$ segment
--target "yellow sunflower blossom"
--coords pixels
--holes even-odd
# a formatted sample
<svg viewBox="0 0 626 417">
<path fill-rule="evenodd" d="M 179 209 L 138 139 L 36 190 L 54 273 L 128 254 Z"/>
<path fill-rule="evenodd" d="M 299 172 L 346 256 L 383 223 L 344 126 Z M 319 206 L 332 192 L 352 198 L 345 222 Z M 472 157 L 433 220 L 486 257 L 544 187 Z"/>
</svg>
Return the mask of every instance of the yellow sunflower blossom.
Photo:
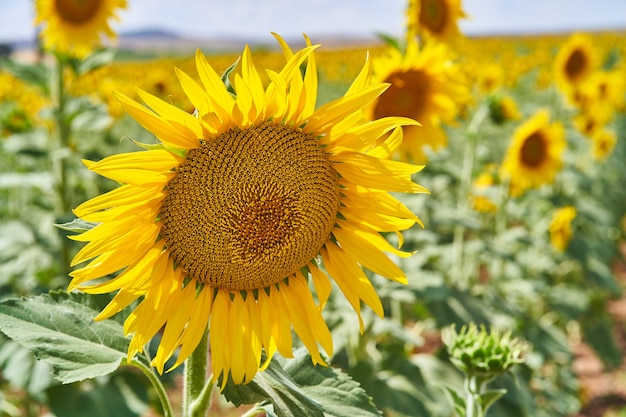
<svg viewBox="0 0 626 417">
<path fill-rule="evenodd" d="M 602 161 L 606 159 L 612 152 L 616 144 L 617 140 L 616 134 L 612 131 L 607 129 L 601 129 L 593 134 L 591 137 L 592 145 L 592 155 L 595 160 Z"/>
<path fill-rule="evenodd" d="M 112 18 L 117 18 L 116 9 L 125 9 L 127 5 L 126 0 L 35 0 L 36 15 L 35 20 L 36 25 L 43 24 L 40 36 L 45 48 L 84 59 L 96 47 L 102 45 L 102 36 L 104 35 L 113 40 L 117 36 L 110 26 L 108 21 Z"/>
<path fill-rule="evenodd" d="M 554 73 L 555 81 L 557 85 L 569 100 L 573 101 L 579 86 L 591 73 L 595 71 L 598 65 L 598 56 L 593 44 L 593 40 L 590 35 L 582 33 L 576 33 L 571 35 L 567 41 L 559 50 L 554 61 Z"/>
<path fill-rule="evenodd" d="M 462 35 L 458 26 L 458 20 L 468 16 L 463 12 L 460 0 L 409 0 L 407 10 L 408 26 L 407 28 L 408 38 L 413 38 L 418 35 L 450 43 Z"/>
<path fill-rule="evenodd" d="M 459 67 L 453 63 L 448 47 L 443 44 L 427 44 L 421 50 L 415 40 L 409 40 L 404 54 L 394 48 L 389 48 L 386 53 L 376 57 L 373 63 L 374 76 L 377 81 L 391 84 L 390 88 L 372 102 L 367 109 L 370 119 L 392 116 L 403 116 L 417 120 L 422 126 L 408 125 L 404 127 L 403 141 L 398 154 L 402 160 L 423 164 L 427 161 L 426 149 L 438 150 L 447 146 L 447 137 L 443 127 L 444 123 L 453 124 L 459 112 L 460 107 L 469 101 L 469 89 L 459 81 Z"/>
<path fill-rule="evenodd" d="M 473 68 L 477 79 L 476 82 L 481 92 L 486 93 L 492 92 L 503 86 L 505 82 L 505 68 L 499 63 L 482 63 L 478 64 L 475 64 Z"/>
<path fill-rule="evenodd" d="M 497 205 L 486 193 L 495 183 L 494 175 L 490 171 L 485 171 L 476 178 L 473 184 L 473 188 L 474 190 L 471 196 L 471 199 L 474 210 L 485 213 L 492 213 L 497 211 Z"/>
<path fill-rule="evenodd" d="M 604 106 L 590 106 L 585 109 L 581 109 L 581 111 L 573 117 L 574 125 L 579 132 L 589 138 L 593 137 L 598 132 L 604 129 L 607 124 L 611 121 L 613 114 L 605 110 Z"/>
<path fill-rule="evenodd" d="M 571 206 L 567 206 L 559 209 L 554 212 L 553 217 L 549 226 L 550 241 L 553 247 L 562 252 L 566 250 L 572 237 L 571 223 L 575 219 L 577 212 L 575 207 Z"/>
<path fill-rule="evenodd" d="M 507 95 L 502 96 L 500 95 L 494 95 L 489 98 L 489 116 L 492 121 L 497 124 L 501 124 L 507 121 L 513 121 L 521 119 L 521 114 L 514 99 Z"/>
<path fill-rule="evenodd" d="M 615 113 L 624 109 L 625 103 L 624 95 L 626 92 L 626 80 L 621 70 L 613 70 L 611 71 L 595 71 L 585 80 L 581 84 L 575 96 L 576 103 L 581 110 L 585 111 L 593 108 L 598 110 L 604 112 L 609 120 Z"/>
<path fill-rule="evenodd" d="M 547 110 L 541 110 L 515 130 L 512 141 L 501 167 L 501 176 L 509 181 L 511 194 L 517 196 L 528 189 L 553 182 L 556 175 L 560 170 L 562 166 L 561 156 L 566 146 L 565 136 L 563 126 L 557 122 L 551 124 Z"/>
<path fill-rule="evenodd" d="M 331 292 L 331 277 L 355 310 L 363 330 L 360 312 L 362 301 L 382 317 L 384 307 L 363 268 L 400 283 L 407 283 L 405 273 L 386 255 L 411 256 L 388 243 L 381 233 L 394 232 L 399 235 L 421 221 L 388 192 L 421 193 L 427 191 L 410 178 L 424 167 L 388 160 L 402 141 L 402 126 L 417 124 L 405 117 L 389 117 L 367 122 L 361 110 L 389 86 L 372 82 L 369 59 L 344 96 L 315 109 L 318 85 L 316 64 L 310 40 L 302 50 L 295 52 L 276 34 L 287 62 L 279 71 L 266 70 L 271 82 L 265 87 L 246 45 L 239 66 L 230 78 L 236 95 L 231 93 L 200 51 L 195 55 L 199 81 L 177 69 L 176 74 L 185 93 L 197 109 L 192 115 L 142 90 L 137 92 L 148 108 L 119 93 L 118 98 L 128 113 L 162 142 L 161 146 L 147 146 L 148 150 L 109 156 L 98 162 L 84 161 L 90 170 L 122 184 L 119 188 L 85 202 L 75 209 L 76 216 L 100 225 L 72 239 L 88 243 L 75 255 L 72 265 L 90 262 L 73 273 L 69 288 L 92 293 L 118 292 L 97 319 L 109 318 L 138 299 L 142 300 L 125 321 L 124 332 L 131 336 L 128 358 L 140 352 L 160 329 L 164 330 L 152 364 L 162 373 L 167 360 L 179 349 L 173 368 L 179 366 L 197 346 L 208 326 L 213 380 L 223 377 L 222 388 L 229 379 L 236 383 L 248 383 L 276 352 L 292 357 L 292 329 L 311 354 L 314 363 L 324 364 L 321 350 L 332 356 L 333 340 L 321 312 Z M 98 279 L 120 271 L 119 276 L 103 281 Z M 268 360 L 261 364 L 263 350 Z M 309 283 L 315 288 L 315 301 Z"/>
</svg>

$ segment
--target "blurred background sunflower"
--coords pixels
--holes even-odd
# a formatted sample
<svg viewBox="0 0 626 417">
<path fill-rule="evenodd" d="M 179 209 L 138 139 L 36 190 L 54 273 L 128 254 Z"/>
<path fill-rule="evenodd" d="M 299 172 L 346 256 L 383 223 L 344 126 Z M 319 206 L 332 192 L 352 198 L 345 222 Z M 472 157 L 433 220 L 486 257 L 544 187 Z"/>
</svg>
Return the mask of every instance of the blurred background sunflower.
<svg viewBox="0 0 626 417">
<path fill-rule="evenodd" d="M 40 36 L 46 49 L 52 50 L 81 58 L 86 56 L 97 46 L 102 45 L 102 37 L 113 39 L 117 36 L 110 26 L 109 20 L 117 17 L 117 10 L 127 8 L 126 0 L 35 0 L 36 15 L 34 23 L 42 25 Z"/>
</svg>

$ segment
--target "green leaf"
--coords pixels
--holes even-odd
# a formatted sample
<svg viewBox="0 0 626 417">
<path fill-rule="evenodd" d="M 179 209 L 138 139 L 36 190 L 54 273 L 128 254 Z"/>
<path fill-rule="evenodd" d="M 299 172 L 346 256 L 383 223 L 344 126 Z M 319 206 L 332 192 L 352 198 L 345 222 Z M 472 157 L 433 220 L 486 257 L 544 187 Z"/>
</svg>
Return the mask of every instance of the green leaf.
<svg viewBox="0 0 626 417">
<path fill-rule="evenodd" d="M 92 229 L 100 223 L 88 222 L 79 218 L 72 220 L 72 221 L 60 224 L 54 224 L 54 226 L 62 230 L 77 233 L 82 233 Z"/>
<path fill-rule="evenodd" d="M 266 406 L 278 417 L 300 416 L 305 417 L 325 417 L 321 404 L 310 398 L 294 381 L 281 366 L 278 360 L 274 358 L 266 370 L 259 372 L 249 384 L 243 385 L 235 385 L 229 382 L 226 386 L 223 393 L 227 400 L 238 406 L 243 404 L 264 403 L 260 406 Z"/>
<path fill-rule="evenodd" d="M 500 398 L 507 393 L 507 389 L 493 389 L 482 392 L 479 396 L 479 400 L 484 412 L 486 412 L 488 408 Z"/>
<path fill-rule="evenodd" d="M 0 69 L 8 72 L 26 83 L 37 86 L 48 96 L 50 92 L 49 87 L 49 70 L 44 64 L 27 64 L 21 63 L 8 59 L 2 59 L 0 62 Z"/>
<path fill-rule="evenodd" d="M 395 37 L 391 35 L 384 33 L 377 33 L 376 36 L 387 45 L 392 47 L 399 51 L 402 51 L 402 46 L 399 40 Z"/>
<path fill-rule="evenodd" d="M 104 66 L 109 65 L 113 61 L 116 51 L 113 49 L 102 49 L 90 55 L 83 60 L 79 61 L 75 67 L 75 71 L 78 75 L 82 75 L 97 69 Z"/>
<path fill-rule="evenodd" d="M 447 396 L 453 406 L 456 413 L 460 416 L 464 416 L 466 408 L 466 401 L 463 395 L 454 388 L 444 383 L 435 383 L 435 386 L 439 387 Z"/>
<path fill-rule="evenodd" d="M 52 370 L 49 364 L 36 360 L 31 352 L 20 345 L 12 341 L 7 339 L 2 335 L 0 338 L 0 371 L 4 380 L 9 381 L 12 386 L 18 389 L 22 389 L 33 395 L 39 395 L 51 386 L 60 384 L 51 375 Z"/>
<path fill-rule="evenodd" d="M 337 369 L 323 366 L 314 366 L 306 349 L 299 349 L 294 352 L 294 358 L 286 360 L 282 367 L 278 358 L 274 358 L 266 370 L 257 374 L 251 383 L 244 385 L 227 384 L 224 394 L 227 399 L 237 406 L 244 404 L 260 403 L 269 415 L 275 415 L 279 417 L 299 416 L 306 417 L 367 417 L 382 416 L 372 403 L 371 399 L 358 383 L 351 379 L 348 375 Z"/>
<path fill-rule="evenodd" d="M 222 75 L 221 79 L 224 84 L 226 88 L 232 95 L 236 96 L 236 93 L 233 86 L 230 81 L 230 76 L 237 66 L 240 60 L 240 56 L 236 61 L 227 68 Z"/>
<path fill-rule="evenodd" d="M 126 356 L 128 341 L 124 336 L 122 325 L 115 320 L 92 321 L 99 311 L 99 307 L 95 298 L 82 294 L 70 294 L 63 292 L 53 292 L 35 297 L 5 300 L 0 305 L 0 330 L 16 342 L 32 351 L 35 357 L 52 365 L 54 376 L 64 384 L 105 375 L 115 371 Z"/>
<path fill-rule="evenodd" d="M 145 378 L 140 374 L 126 368 L 124 372 L 115 373 L 109 378 L 80 382 L 72 384 L 58 385 L 48 391 L 49 405 L 51 411 L 57 416 L 70 417 L 136 417 L 145 415 L 149 408 L 149 398 Z"/>
<path fill-rule="evenodd" d="M 286 371 L 300 387 L 308 397 L 322 404 L 325 416 L 342 417 L 363 417 L 382 416 L 381 412 L 374 405 L 371 398 L 360 385 L 340 369 L 321 366 L 313 366 L 311 357 L 305 349 L 299 349 L 295 354 L 295 358 L 287 361 L 284 367 Z"/>
<path fill-rule="evenodd" d="M 614 326 L 613 321 L 610 315 L 597 310 L 591 311 L 581 321 L 582 329 L 585 340 L 594 350 L 605 366 L 609 369 L 614 369 L 619 366 L 622 362 L 624 354 L 617 342 L 614 336 Z"/>
</svg>

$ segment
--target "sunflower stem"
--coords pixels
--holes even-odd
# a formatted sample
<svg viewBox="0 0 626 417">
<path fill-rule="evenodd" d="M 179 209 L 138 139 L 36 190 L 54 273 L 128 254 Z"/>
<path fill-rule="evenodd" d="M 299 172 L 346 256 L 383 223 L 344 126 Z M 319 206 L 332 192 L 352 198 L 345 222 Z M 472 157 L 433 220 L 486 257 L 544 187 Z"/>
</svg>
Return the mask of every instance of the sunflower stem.
<svg viewBox="0 0 626 417">
<path fill-rule="evenodd" d="M 242 414 L 241 417 L 255 417 L 265 413 L 265 411 L 263 408 L 259 408 L 255 407 Z"/>
<path fill-rule="evenodd" d="M 56 200 L 55 204 L 58 220 L 65 218 L 70 209 L 67 190 L 67 171 L 65 150 L 69 149 L 69 144 L 71 132 L 71 127 L 66 118 L 66 94 L 64 82 L 64 76 L 65 58 L 55 53 L 56 61 L 56 71 L 53 76 L 53 96 L 56 106 L 54 110 L 54 116 L 57 132 L 56 141 L 50 141 L 51 151 L 50 149 L 51 160 L 54 178 L 54 189 L 56 193 Z M 61 262 L 63 274 L 67 276 L 69 273 L 70 256 L 68 243 L 68 239 L 61 239 Z"/>
<path fill-rule="evenodd" d="M 486 103 L 482 103 L 477 110 L 469 124 L 467 131 L 467 139 L 464 145 L 463 160 L 461 172 L 459 191 L 457 198 L 457 209 L 460 216 L 463 220 L 468 208 L 468 196 L 470 189 L 474 164 L 475 154 L 479 133 L 482 124 L 488 115 L 488 107 Z M 458 283 L 464 282 L 463 265 L 464 239 L 466 227 L 463 222 L 459 222 L 454 228 L 453 235 L 453 253 L 452 278 Z"/>
<path fill-rule="evenodd" d="M 210 404 L 210 394 L 213 386 L 212 379 L 207 379 L 208 347 L 207 333 L 206 330 L 199 343 L 193 352 L 185 362 L 183 396 L 183 417 L 205 417 Z"/>
<path fill-rule="evenodd" d="M 193 415 L 201 416 L 205 416 L 208 409 L 210 405 L 211 396 L 213 389 L 214 384 L 212 375 L 209 376 L 204 385 L 202 390 L 196 399 L 191 405 Z"/>
<path fill-rule="evenodd" d="M 127 363 L 129 366 L 133 366 L 139 369 L 148 379 L 151 383 L 158 397 L 162 407 L 164 417 L 173 417 L 174 415 L 172 406 L 168 396 L 163 385 L 157 375 L 153 372 L 152 368 L 147 366 L 143 363 L 137 360 L 133 360 Z"/>
</svg>

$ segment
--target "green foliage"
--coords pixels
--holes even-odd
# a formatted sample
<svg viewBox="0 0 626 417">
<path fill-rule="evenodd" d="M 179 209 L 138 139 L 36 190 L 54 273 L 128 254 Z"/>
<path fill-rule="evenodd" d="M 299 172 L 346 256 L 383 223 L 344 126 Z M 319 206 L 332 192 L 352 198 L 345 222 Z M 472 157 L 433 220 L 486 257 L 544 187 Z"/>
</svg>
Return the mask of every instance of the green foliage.
<svg viewBox="0 0 626 417">
<path fill-rule="evenodd" d="M 92 299 L 82 294 L 69 294 L 62 292 L 53 292 L 48 295 L 18 299 L 7 299 L 0 304 L 0 330 L 16 342 L 32 351 L 37 358 L 51 364 L 55 377 L 65 384 L 106 375 L 116 370 L 126 355 L 128 341 L 124 336 L 122 326 L 114 320 L 92 321 L 98 313 L 99 304 L 94 306 Z"/>
<path fill-rule="evenodd" d="M 611 266 L 622 257 L 618 245 L 623 241 L 625 206 L 626 115 L 619 112 L 611 126 L 619 138 L 609 159 L 599 162 L 590 158 L 590 141 L 573 126 L 574 111 L 553 87 L 537 88 L 537 72 L 530 72 L 511 85 L 501 86 L 499 92 L 517 102 L 524 119 L 540 108 L 549 108 L 553 118 L 563 123 L 568 144 L 563 167 L 554 183 L 512 198 L 498 179 L 481 194 L 496 204 L 496 212 L 480 212 L 472 206 L 475 179 L 501 162 L 519 121 L 506 120 L 501 105 L 491 95 L 475 94 L 478 102 L 466 107 L 454 126 L 447 127 L 448 147 L 430 155 L 427 167 L 415 177 L 432 195 L 402 195 L 398 198 L 424 221 L 425 229 L 414 228 L 406 233 L 403 249 L 417 252 L 408 259 L 394 259 L 407 273 L 409 285 L 401 286 L 369 273 L 384 304 L 386 316 L 381 319 L 364 309 L 365 331 L 361 335 L 355 313 L 336 288 L 324 311 L 334 337 L 335 351 L 330 367 L 314 366 L 305 350 L 297 350 L 293 359 L 276 358 L 246 386 L 227 384 L 223 394 L 233 405 L 256 404 L 254 410 L 272 416 L 330 416 L 449 417 L 452 413 L 463 414 L 468 407 L 464 375 L 454 367 L 456 354 L 441 343 L 441 331 L 453 324 L 475 323 L 506 331 L 529 344 L 524 363 L 508 369 L 515 360 L 502 351 L 495 362 L 509 373 L 470 393 L 488 417 L 547 417 L 575 415 L 581 404 L 580 387 L 572 366 L 571 337 L 573 328 L 596 352 L 608 369 L 622 363 L 623 352 L 614 336 L 607 302 L 623 294 Z M 158 390 L 177 374 L 161 377 L 148 365 L 153 349 L 131 363 L 126 363 L 127 340 L 121 324 L 128 310 L 106 321 L 92 321 L 110 298 L 51 291 L 68 287 L 69 261 L 78 248 L 65 235 L 90 230 L 95 224 L 73 219 L 71 208 L 116 186 L 86 171 L 80 159 L 96 160 L 141 146 L 151 150 L 155 139 L 127 116 L 113 121 L 105 104 L 90 96 L 73 97 L 68 91 L 72 77 L 86 77 L 111 64 L 115 52 L 104 49 L 84 60 L 60 59 L 57 66 L 0 61 L 0 67 L 37 89 L 52 102 L 37 115 L 26 114 L 12 102 L 0 103 L 0 124 L 8 133 L 0 143 L 0 331 L 0 413 L 16 416 L 21 408 L 35 416 L 38 405 L 59 416 L 141 416 L 150 408 L 169 415 Z M 549 242 L 548 224 L 555 209 L 568 205 L 576 207 L 572 239 L 565 251 L 556 250 Z M 321 76 L 318 106 L 344 93 L 348 82 Z M 460 347 L 474 359 L 493 354 L 470 343 Z M 604 68 L 620 66 L 619 50 L 612 49 Z M 396 38 L 381 34 L 381 39 L 400 51 L 403 47 Z M 232 94 L 230 80 L 236 61 L 221 78 Z"/>
<path fill-rule="evenodd" d="M 275 357 L 266 370 L 256 375 L 253 381 L 246 385 L 227 384 L 223 395 L 235 405 L 259 403 L 258 407 L 264 409 L 268 416 L 286 417 L 295 415 L 306 417 L 347 417 L 351 416 L 366 417 L 381 416 L 367 394 L 360 386 L 341 370 L 319 365 L 312 367 L 310 354 L 303 348 L 294 351 L 294 358 L 282 364 Z"/>
</svg>

